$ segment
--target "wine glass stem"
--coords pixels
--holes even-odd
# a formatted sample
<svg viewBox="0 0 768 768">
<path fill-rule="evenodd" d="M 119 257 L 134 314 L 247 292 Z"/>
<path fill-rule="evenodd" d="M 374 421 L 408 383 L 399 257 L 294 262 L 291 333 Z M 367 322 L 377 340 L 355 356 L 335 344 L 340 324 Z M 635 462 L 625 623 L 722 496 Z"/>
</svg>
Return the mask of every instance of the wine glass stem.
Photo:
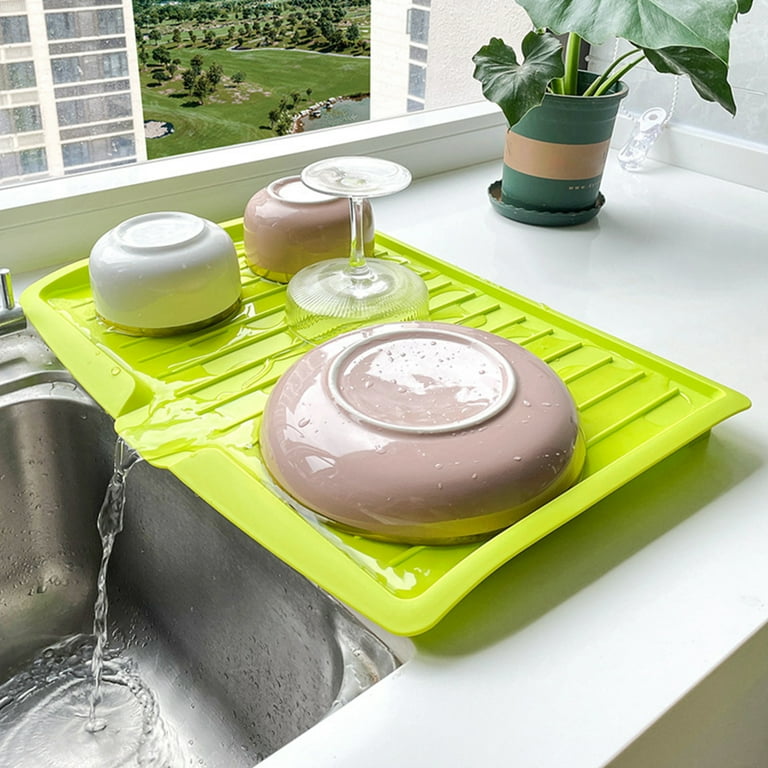
<svg viewBox="0 0 768 768">
<path fill-rule="evenodd" d="M 351 248 L 349 269 L 354 273 L 362 273 L 367 271 L 364 247 L 365 238 L 364 235 L 365 226 L 364 215 L 364 198 L 351 197 L 350 202 L 351 242 Z"/>
</svg>

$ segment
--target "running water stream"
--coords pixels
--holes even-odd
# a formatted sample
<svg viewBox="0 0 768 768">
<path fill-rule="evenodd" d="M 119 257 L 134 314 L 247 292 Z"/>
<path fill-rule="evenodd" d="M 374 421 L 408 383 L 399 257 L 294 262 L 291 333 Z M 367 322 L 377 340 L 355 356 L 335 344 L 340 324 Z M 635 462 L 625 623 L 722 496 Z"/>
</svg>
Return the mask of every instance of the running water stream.
<svg viewBox="0 0 768 768">
<path fill-rule="evenodd" d="M 134 464 L 141 460 L 139 454 L 128 446 L 122 439 L 118 438 L 115 446 L 113 470 L 97 520 L 97 528 L 101 539 L 102 549 L 102 557 L 97 580 L 97 597 L 94 608 L 93 634 L 95 639 L 95 645 L 91 663 L 93 686 L 89 701 L 89 710 L 86 730 L 92 734 L 104 729 L 107 725 L 107 720 L 96 716 L 96 707 L 100 700 L 105 647 L 108 641 L 108 616 L 107 571 L 116 536 L 123 529 L 123 517 L 126 498 L 125 484 L 127 473 Z"/>
<path fill-rule="evenodd" d="M 122 530 L 125 501 L 125 483 L 129 470 L 142 459 L 119 437 L 115 447 L 113 472 L 98 516 L 97 527 L 103 545 L 94 612 L 93 635 L 74 635 L 48 647 L 24 669 L 0 686 L 0 766 L 12 768 L 124 768 L 128 766 L 146 768 L 177 768 L 191 764 L 192 758 L 186 754 L 175 734 L 161 718 L 155 696 L 140 677 L 134 661 L 125 653 L 126 649 L 108 643 L 107 569 L 117 534 Z"/>
</svg>

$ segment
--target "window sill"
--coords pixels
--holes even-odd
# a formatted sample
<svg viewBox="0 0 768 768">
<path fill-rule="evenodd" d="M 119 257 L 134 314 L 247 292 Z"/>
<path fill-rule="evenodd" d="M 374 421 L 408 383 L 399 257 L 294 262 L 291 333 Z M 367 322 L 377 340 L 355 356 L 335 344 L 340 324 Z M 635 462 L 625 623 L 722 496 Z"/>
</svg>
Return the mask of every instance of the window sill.
<svg viewBox="0 0 768 768">
<path fill-rule="evenodd" d="M 374 154 L 405 164 L 416 178 L 500 158 L 505 126 L 503 116 L 496 106 L 481 102 L 455 107 L 241 145 L 126 166 L 106 172 L 91 173 L 0 189 L 0 236 L 4 242 L 3 266 L 25 272 L 67 263 L 87 255 L 93 243 L 105 231 L 130 216 L 157 210 L 185 210 L 218 222 L 241 215 L 248 199 L 261 187 L 279 177 L 298 173 L 304 165 L 331 154 Z"/>
</svg>

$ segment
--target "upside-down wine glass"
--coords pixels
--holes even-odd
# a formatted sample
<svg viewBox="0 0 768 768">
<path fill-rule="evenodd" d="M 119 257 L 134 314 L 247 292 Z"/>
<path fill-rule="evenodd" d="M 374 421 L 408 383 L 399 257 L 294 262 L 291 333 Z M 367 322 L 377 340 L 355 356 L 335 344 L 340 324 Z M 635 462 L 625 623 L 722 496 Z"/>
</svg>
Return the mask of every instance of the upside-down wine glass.
<svg viewBox="0 0 768 768">
<path fill-rule="evenodd" d="M 338 197 L 347 197 L 350 201 L 351 235 L 350 257 L 325 260 L 301 269 L 289 282 L 286 297 L 286 317 L 288 324 L 298 336 L 311 343 L 319 343 L 343 332 L 366 325 L 428 318 L 428 292 L 423 279 L 407 267 L 397 263 L 380 259 L 366 260 L 364 253 L 364 227 L 363 208 L 366 199 L 391 194 L 405 189 L 411 182 L 411 173 L 399 164 L 382 159 L 362 156 L 328 158 L 307 166 L 301 174 L 302 182 L 313 190 Z"/>
</svg>

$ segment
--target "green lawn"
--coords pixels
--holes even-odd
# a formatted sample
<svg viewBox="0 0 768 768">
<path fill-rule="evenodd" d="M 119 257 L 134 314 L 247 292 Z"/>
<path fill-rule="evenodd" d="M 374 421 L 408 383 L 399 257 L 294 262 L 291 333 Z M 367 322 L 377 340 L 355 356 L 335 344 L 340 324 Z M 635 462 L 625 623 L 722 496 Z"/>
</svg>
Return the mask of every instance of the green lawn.
<svg viewBox="0 0 768 768">
<path fill-rule="evenodd" d="M 289 97 L 294 90 L 302 94 L 303 99 L 298 108 L 330 97 L 369 92 L 370 60 L 362 57 L 344 57 L 291 50 L 260 49 L 248 51 L 207 50 L 183 45 L 169 49 L 172 57 L 182 59 L 181 69 L 187 68 L 190 58 L 196 54 L 203 55 L 203 69 L 217 61 L 224 69 L 224 78 L 213 95 L 201 107 L 184 91 L 179 74 L 172 80 L 153 88 L 150 71 L 142 71 L 142 94 L 144 119 L 172 122 L 176 132 L 163 138 L 147 140 L 148 157 L 152 159 L 271 137 L 275 135 L 269 128 L 268 112 L 277 107 L 281 97 Z M 235 85 L 228 79 L 237 71 L 244 73 L 246 81 Z M 311 98 L 306 97 L 307 87 L 312 89 Z"/>
</svg>

